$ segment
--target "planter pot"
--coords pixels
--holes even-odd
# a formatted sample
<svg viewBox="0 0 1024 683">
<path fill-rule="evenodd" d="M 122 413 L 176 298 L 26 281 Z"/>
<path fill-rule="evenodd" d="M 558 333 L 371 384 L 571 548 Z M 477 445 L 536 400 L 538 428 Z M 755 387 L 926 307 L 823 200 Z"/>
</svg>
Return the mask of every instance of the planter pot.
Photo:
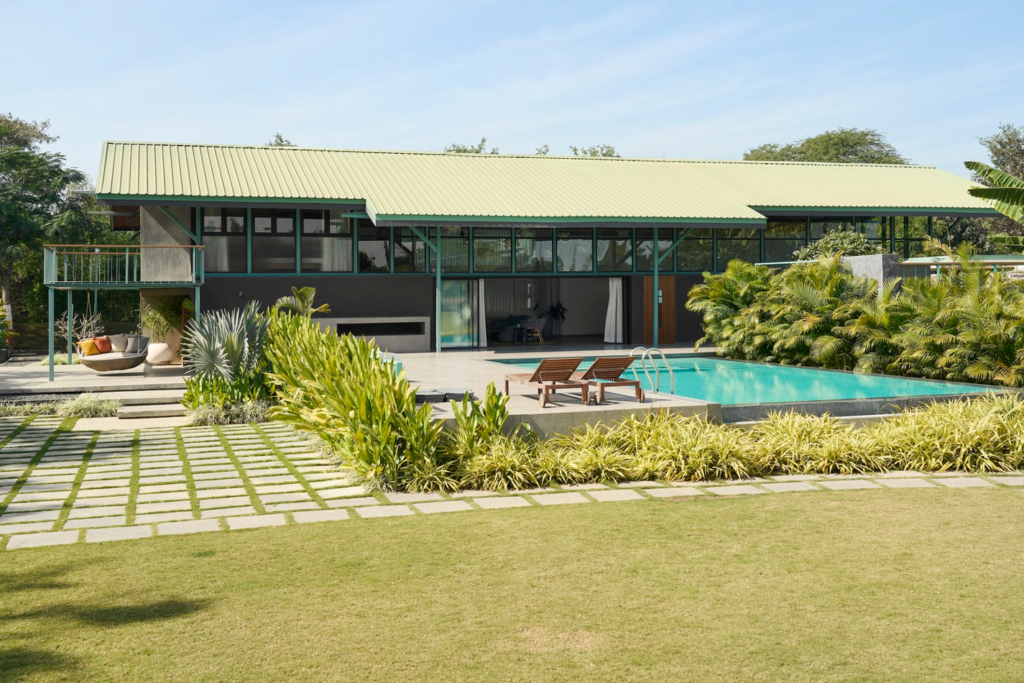
<svg viewBox="0 0 1024 683">
<path fill-rule="evenodd" d="M 175 355 L 174 349 L 169 345 L 165 343 L 150 343 L 148 350 L 146 362 L 151 365 L 162 365 L 171 363 L 174 359 Z"/>
</svg>

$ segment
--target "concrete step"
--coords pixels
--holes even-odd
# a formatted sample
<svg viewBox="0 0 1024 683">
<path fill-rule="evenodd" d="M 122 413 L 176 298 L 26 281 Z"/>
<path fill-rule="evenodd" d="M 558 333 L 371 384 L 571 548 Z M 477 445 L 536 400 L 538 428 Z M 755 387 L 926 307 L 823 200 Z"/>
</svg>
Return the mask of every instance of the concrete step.
<svg viewBox="0 0 1024 683">
<path fill-rule="evenodd" d="M 146 389 L 137 391 L 120 391 L 104 392 L 101 398 L 118 400 L 124 406 L 162 405 L 179 403 L 184 394 L 183 389 L 157 390 Z"/>
<path fill-rule="evenodd" d="M 123 405 L 118 409 L 117 416 L 120 419 L 131 419 L 165 417 L 183 417 L 186 413 L 185 408 L 179 404 L 173 404 L 143 405 Z"/>
</svg>

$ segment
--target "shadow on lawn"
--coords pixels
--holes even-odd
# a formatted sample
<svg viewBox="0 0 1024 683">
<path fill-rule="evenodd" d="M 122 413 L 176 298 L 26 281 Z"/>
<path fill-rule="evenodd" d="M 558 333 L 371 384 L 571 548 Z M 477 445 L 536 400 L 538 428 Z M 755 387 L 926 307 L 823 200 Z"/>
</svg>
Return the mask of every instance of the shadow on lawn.
<svg viewBox="0 0 1024 683">
<path fill-rule="evenodd" d="M 0 649 L 0 678 L 5 681 L 17 681 L 40 674 L 50 672 L 76 670 L 80 664 L 78 658 L 50 652 L 19 647 L 5 647 Z"/>
<path fill-rule="evenodd" d="M 144 623 L 178 619 L 200 612 L 213 604 L 211 600 L 168 599 L 127 605 L 55 604 L 17 613 L 0 615 L 0 626 L 21 622 L 11 634 L 0 631 L 0 682 L 15 681 L 50 672 L 62 671 L 88 675 L 93 663 L 74 655 L 14 645 L 15 640 L 31 643 L 37 639 L 63 647 L 60 643 L 74 640 L 80 635 L 77 631 L 78 625 L 97 627 L 105 629 Z M 59 584 L 46 582 L 24 587 L 63 587 Z M 30 623 L 35 629 L 24 629 Z"/>
</svg>

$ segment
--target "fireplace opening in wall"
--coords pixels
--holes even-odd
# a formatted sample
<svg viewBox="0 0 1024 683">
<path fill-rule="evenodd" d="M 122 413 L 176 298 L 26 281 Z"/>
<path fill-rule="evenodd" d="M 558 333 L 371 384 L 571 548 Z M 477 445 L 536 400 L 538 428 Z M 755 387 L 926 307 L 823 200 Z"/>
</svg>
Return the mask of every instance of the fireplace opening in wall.
<svg viewBox="0 0 1024 683">
<path fill-rule="evenodd" d="M 346 322 L 338 323 L 336 327 L 338 335 L 349 334 L 367 337 L 416 336 L 426 334 L 426 323 L 417 321 L 388 322 L 383 321 L 379 322 Z"/>
</svg>

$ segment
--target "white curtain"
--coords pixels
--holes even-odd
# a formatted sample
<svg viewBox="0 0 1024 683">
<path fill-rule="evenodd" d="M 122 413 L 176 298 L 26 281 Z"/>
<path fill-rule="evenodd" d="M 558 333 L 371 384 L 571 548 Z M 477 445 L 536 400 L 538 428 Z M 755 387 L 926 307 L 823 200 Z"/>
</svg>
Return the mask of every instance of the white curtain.
<svg viewBox="0 0 1024 683">
<path fill-rule="evenodd" d="M 482 278 L 478 280 L 479 285 L 478 300 L 478 347 L 484 348 L 487 347 L 487 330 L 486 311 L 485 280 Z"/>
<path fill-rule="evenodd" d="M 609 297 L 605 325 L 604 342 L 620 344 L 624 342 L 624 331 L 622 285 L 622 278 L 609 278 Z"/>
</svg>

